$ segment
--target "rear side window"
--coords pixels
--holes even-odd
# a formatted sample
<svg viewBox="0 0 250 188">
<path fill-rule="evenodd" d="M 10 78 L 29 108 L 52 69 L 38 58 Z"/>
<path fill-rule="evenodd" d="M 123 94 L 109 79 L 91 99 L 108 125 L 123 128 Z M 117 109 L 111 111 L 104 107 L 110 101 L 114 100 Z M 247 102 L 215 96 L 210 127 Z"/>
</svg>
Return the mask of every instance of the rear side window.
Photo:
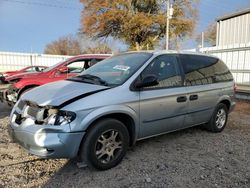
<svg viewBox="0 0 250 188">
<path fill-rule="evenodd" d="M 223 82 L 232 81 L 233 77 L 231 73 L 225 64 L 220 60 L 216 58 L 198 55 L 181 55 L 180 57 L 181 61 L 184 71 L 185 75 L 185 79 L 186 85 L 190 86 L 201 85 L 216 83 Z"/>
</svg>

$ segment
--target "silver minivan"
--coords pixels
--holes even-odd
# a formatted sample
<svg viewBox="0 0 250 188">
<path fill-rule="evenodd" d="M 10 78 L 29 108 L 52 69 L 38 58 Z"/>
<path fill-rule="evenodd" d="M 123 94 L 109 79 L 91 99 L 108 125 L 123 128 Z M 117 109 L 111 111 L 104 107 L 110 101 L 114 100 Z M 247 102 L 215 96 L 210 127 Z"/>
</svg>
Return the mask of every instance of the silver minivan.
<svg viewBox="0 0 250 188">
<path fill-rule="evenodd" d="M 226 126 L 228 114 L 235 107 L 234 96 L 234 83 L 232 75 L 224 63 L 216 57 L 201 54 L 169 51 L 162 52 L 132 52 L 116 55 L 97 64 L 85 71 L 79 76 L 62 81 L 54 82 L 34 89 L 24 94 L 16 104 L 11 113 L 9 131 L 13 139 L 30 152 L 35 155 L 46 158 L 73 158 L 77 156 L 91 167 L 102 170 L 112 168 L 121 162 L 129 146 L 133 145 L 139 140 L 194 126 L 201 125 L 211 132 L 221 132 Z"/>
</svg>

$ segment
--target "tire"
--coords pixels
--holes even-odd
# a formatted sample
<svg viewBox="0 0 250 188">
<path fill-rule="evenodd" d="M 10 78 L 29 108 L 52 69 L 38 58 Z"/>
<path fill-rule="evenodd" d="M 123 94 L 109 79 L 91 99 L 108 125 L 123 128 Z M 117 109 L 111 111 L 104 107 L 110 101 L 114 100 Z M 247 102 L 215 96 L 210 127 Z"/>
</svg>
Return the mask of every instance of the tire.
<svg viewBox="0 0 250 188">
<path fill-rule="evenodd" d="M 102 170 L 106 170 L 116 166 L 120 163 L 125 155 L 127 150 L 129 146 L 129 134 L 127 129 L 123 123 L 117 120 L 108 118 L 107 119 L 103 119 L 95 123 L 93 127 L 88 131 L 81 145 L 80 152 L 80 159 L 85 162 L 91 168 Z"/>
<path fill-rule="evenodd" d="M 228 109 L 226 105 L 221 103 L 219 103 L 216 108 L 209 122 L 207 123 L 205 128 L 209 131 L 212 132 L 217 133 L 222 132 L 225 127 L 227 123 L 228 115 Z"/>
</svg>

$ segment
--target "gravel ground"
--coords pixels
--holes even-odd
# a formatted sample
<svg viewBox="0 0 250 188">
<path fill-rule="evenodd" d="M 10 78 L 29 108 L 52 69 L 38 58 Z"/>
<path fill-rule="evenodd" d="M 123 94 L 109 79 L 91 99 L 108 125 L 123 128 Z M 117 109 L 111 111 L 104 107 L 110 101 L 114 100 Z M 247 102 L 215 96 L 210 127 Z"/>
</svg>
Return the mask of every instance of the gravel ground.
<svg viewBox="0 0 250 188">
<path fill-rule="evenodd" d="M 244 102 L 238 102 L 236 110 L 230 114 L 228 125 L 222 133 L 215 134 L 204 131 L 197 127 L 138 142 L 135 147 L 130 149 L 122 163 L 116 167 L 107 171 L 92 171 L 87 168 L 77 168 L 75 160 L 44 160 L 28 154 L 16 144 L 11 142 L 7 133 L 8 115 L 10 109 L 0 103 L 0 187 L 104 187 L 200 187 L 250 187 L 250 103 Z"/>
</svg>

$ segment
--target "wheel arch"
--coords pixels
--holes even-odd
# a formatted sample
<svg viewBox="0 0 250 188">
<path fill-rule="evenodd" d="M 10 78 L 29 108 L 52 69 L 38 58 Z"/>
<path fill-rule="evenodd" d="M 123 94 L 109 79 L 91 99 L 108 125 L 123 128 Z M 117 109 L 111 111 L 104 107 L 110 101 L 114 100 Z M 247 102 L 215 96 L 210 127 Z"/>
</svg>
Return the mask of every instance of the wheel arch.
<svg viewBox="0 0 250 188">
<path fill-rule="evenodd" d="M 27 85 L 21 89 L 19 91 L 17 96 L 17 100 L 18 100 L 24 91 L 31 88 L 37 87 L 40 85 L 34 84 L 30 84 L 32 85 Z"/>
<path fill-rule="evenodd" d="M 227 99 L 224 99 L 220 101 L 220 103 L 225 104 L 228 110 L 230 110 L 231 105 L 231 101 Z"/>
<path fill-rule="evenodd" d="M 103 107 L 98 109 L 91 112 L 85 117 L 81 123 L 81 130 L 84 130 L 86 133 L 80 143 L 79 148 L 80 149 L 82 144 L 84 141 L 85 137 L 90 129 L 94 126 L 96 122 L 100 121 L 103 119 L 108 118 L 112 118 L 122 122 L 126 127 L 128 130 L 130 138 L 129 142 L 131 147 L 132 146 L 134 145 L 137 139 L 139 131 L 139 118 L 134 110 L 127 106 L 115 105 L 113 106 Z"/>
<path fill-rule="evenodd" d="M 231 106 L 233 102 L 233 99 L 228 95 L 223 95 L 219 97 L 217 101 L 216 105 L 221 104 L 219 103 L 225 104 L 229 111 L 231 108 Z"/>
<path fill-rule="evenodd" d="M 96 123 L 97 122 L 107 118 L 114 119 L 115 119 L 123 123 L 126 127 L 129 133 L 130 138 L 129 142 L 130 146 L 134 145 L 136 140 L 136 126 L 133 118 L 129 115 L 125 113 L 112 113 L 104 115 L 100 117 L 99 117 L 92 122 L 88 127 L 86 130 L 87 133 Z"/>
</svg>

